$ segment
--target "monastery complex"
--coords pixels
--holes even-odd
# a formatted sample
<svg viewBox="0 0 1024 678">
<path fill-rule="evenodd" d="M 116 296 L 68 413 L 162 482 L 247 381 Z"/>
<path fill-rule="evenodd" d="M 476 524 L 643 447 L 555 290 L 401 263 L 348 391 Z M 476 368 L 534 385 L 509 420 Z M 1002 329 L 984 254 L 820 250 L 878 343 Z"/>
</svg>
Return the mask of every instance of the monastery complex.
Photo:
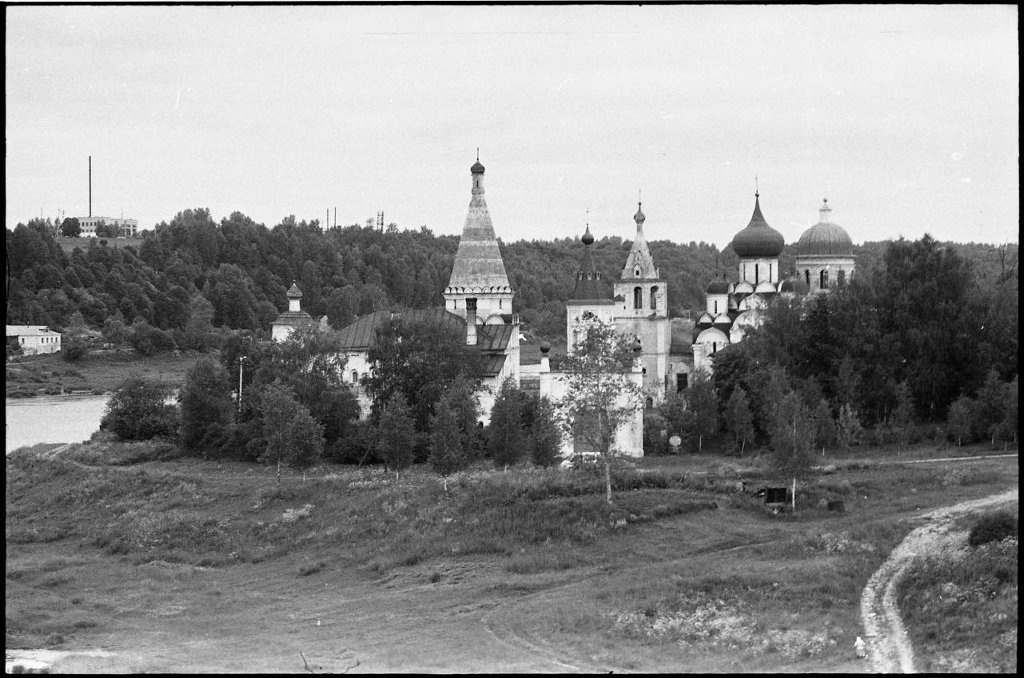
<svg viewBox="0 0 1024 678">
<path fill-rule="evenodd" d="M 711 357 L 725 346 L 742 341 L 746 333 L 760 323 L 760 312 L 772 296 L 822 293 L 849 280 L 855 269 L 852 239 L 832 219 L 827 200 L 821 205 L 819 222 L 802 233 L 795 252 L 796 272 L 782 279 L 778 259 L 785 246 L 784 237 L 767 223 L 756 192 L 751 220 L 730 242 L 739 259 L 735 280 L 725 275 L 706 286 L 706 306 L 695 322 L 668 316 L 668 287 L 650 253 L 644 233 L 645 217 L 640 204 L 633 218 L 637 232 L 618 279 L 604 282 L 595 266 L 590 248 L 595 240 L 588 227 L 581 239 L 581 256 L 574 289 L 566 303 L 566 346 L 570 352 L 590 323 L 600 322 L 635 340 L 638 359 L 631 374 L 623 376 L 642 388 L 646 408 L 661 404 L 669 392 L 685 389 L 696 370 L 711 370 Z M 440 318 L 466 337 L 466 343 L 480 351 L 482 362 L 480 405 L 486 423 L 501 383 L 510 376 L 517 385 L 557 403 L 566 395 L 566 376 L 551 367 L 547 345 L 540 346 L 540 362 L 522 361 L 520 347 L 523 340 L 518 315 L 512 313 L 513 294 L 484 196 L 484 166 L 478 161 L 471 166 L 471 199 L 442 308 L 374 312 L 339 330 L 347 361 L 345 379 L 356 392 L 365 418 L 372 404 L 358 381 L 371 369 L 367 355 L 379 326 L 397 316 L 413 320 L 426 317 Z M 273 339 L 284 339 L 295 326 L 313 321 L 300 307 L 301 291 L 294 284 L 288 293 L 289 307 L 273 324 Z M 643 410 L 638 408 L 628 424 L 620 427 L 617 441 L 620 451 L 630 456 L 643 456 Z M 563 442 L 563 454 L 580 452 L 568 436 Z"/>
</svg>

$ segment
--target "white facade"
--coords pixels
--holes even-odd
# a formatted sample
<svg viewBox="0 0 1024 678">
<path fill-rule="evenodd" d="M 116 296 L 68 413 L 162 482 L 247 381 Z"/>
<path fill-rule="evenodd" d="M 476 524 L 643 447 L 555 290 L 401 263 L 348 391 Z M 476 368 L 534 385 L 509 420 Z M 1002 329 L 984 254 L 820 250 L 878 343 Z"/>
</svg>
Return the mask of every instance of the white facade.
<svg viewBox="0 0 1024 678">
<path fill-rule="evenodd" d="M 111 225 L 118 228 L 118 237 L 133 237 L 137 236 L 138 228 L 138 222 L 134 219 L 130 219 L 106 217 L 96 216 L 98 217 L 80 217 L 78 218 L 81 229 L 81 236 L 88 237 L 96 237 L 96 226 L 105 225 Z"/>
<path fill-rule="evenodd" d="M 24 355 L 31 355 L 55 353 L 61 351 L 61 333 L 50 330 L 47 326 L 27 325 L 6 325 L 6 335 L 8 339 L 15 338 Z"/>
</svg>

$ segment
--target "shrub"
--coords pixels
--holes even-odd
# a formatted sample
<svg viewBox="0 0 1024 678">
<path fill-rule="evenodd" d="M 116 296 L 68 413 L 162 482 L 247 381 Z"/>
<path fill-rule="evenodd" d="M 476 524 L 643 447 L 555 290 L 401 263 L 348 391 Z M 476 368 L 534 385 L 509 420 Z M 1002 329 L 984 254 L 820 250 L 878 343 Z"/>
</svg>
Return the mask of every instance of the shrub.
<svg viewBox="0 0 1024 678">
<path fill-rule="evenodd" d="M 1016 537 L 1018 533 L 1018 519 L 1008 511 L 999 511 L 988 514 L 980 518 L 970 531 L 968 541 L 973 548 L 989 542 L 999 541 L 1011 536 Z"/>
<path fill-rule="evenodd" d="M 122 439 L 146 440 L 158 435 L 174 436 L 177 426 L 177 407 L 164 403 L 170 394 L 170 388 L 159 381 L 149 381 L 137 375 L 132 375 L 127 378 L 111 397 L 107 404 L 105 413 L 100 424 L 101 429 L 110 431 Z"/>
</svg>

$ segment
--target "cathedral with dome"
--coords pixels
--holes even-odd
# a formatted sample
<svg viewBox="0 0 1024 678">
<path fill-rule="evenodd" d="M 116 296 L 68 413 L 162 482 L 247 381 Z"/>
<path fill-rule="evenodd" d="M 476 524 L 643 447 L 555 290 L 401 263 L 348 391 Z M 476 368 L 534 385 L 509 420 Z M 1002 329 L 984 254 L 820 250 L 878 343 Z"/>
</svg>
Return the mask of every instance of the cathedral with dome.
<svg viewBox="0 0 1024 678">
<path fill-rule="evenodd" d="M 855 266 L 852 241 L 844 229 L 830 221 L 831 210 L 826 198 L 819 212 L 819 221 L 804 232 L 797 243 L 795 255 L 795 273 L 780 281 L 779 258 L 785 247 L 784 237 L 767 223 L 760 207 L 760 195 L 756 191 L 754 209 L 749 224 L 734 236 L 731 245 L 739 260 L 736 280 L 731 282 L 724 276 L 709 283 L 706 290 L 706 306 L 695 325 L 693 345 L 693 368 L 711 370 L 711 357 L 719 350 L 731 344 L 740 342 L 749 329 L 759 324 L 761 311 L 773 294 L 798 294 L 827 292 L 832 286 L 844 284 L 854 273 Z"/>
<path fill-rule="evenodd" d="M 696 321 L 668 316 L 668 283 L 653 259 L 644 232 L 646 218 L 640 202 L 633 218 L 636 234 L 617 280 L 603 281 L 590 252 L 594 239 L 587 224 L 573 290 L 566 302 L 566 347 L 570 352 L 592 321 L 611 325 L 634 341 L 637 360 L 627 378 L 644 392 L 644 408 L 661 404 L 670 392 L 684 391 L 696 370 L 710 371 L 714 353 L 742 340 L 748 331 L 759 324 L 762 310 L 773 296 L 819 294 L 848 281 L 854 273 L 853 244 L 848 234 L 832 221 L 827 198 L 820 209 L 818 222 L 801 234 L 795 250 L 795 270 L 783 278 L 778 260 L 786 245 L 783 235 L 768 224 L 762 212 L 759 192 L 755 192 L 753 213 L 748 224 L 733 237 L 731 246 L 739 258 L 734 281 L 723 275 L 707 284 L 705 306 Z M 428 309 L 382 310 L 362 317 L 339 331 L 348 372 L 343 376 L 355 392 L 365 418 L 372 405 L 360 382 L 372 366 L 367 358 L 378 327 L 397 317 L 440 319 L 465 336 L 466 344 L 480 353 L 482 373 L 477 375 L 480 386 L 481 421 L 487 423 L 499 386 L 508 378 L 529 391 L 557 402 L 566 395 L 567 379 L 550 365 L 548 344 L 540 346 L 540 361 L 522 360 L 520 344 L 523 340 L 518 315 L 512 313 L 513 294 L 484 194 L 484 167 L 478 160 L 469 168 L 472 180 L 470 202 L 447 288 L 443 292 L 443 306 Z M 273 324 L 273 339 L 282 340 L 298 325 L 314 321 L 300 308 L 301 292 L 294 283 L 288 293 L 289 307 Z M 616 446 L 627 456 L 643 456 L 643 411 L 642 407 L 618 430 Z M 561 447 L 564 455 L 580 452 L 577 442 L 566 436 Z"/>
</svg>

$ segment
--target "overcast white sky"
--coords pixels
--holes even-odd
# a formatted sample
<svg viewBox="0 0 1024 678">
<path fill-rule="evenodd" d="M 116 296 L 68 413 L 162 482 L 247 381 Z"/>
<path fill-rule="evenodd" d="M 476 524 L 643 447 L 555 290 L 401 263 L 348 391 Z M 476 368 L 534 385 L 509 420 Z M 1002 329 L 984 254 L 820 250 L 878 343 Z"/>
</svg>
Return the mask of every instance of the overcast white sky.
<svg viewBox="0 0 1024 678">
<path fill-rule="evenodd" d="M 171 7 L 6 6 L 6 228 L 40 215 L 88 213 L 88 155 L 93 157 L 93 215 L 133 217 L 146 229 L 188 207 L 208 207 L 217 221 L 237 210 L 270 227 L 291 213 L 302 219 L 358 223 L 383 209 L 386 221 L 446 233 L 460 233 L 470 196 L 470 173 L 477 146 L 486 169 L 487 199 L 498 236 L 505 240 L 579 236 L 588 220 L 595 235 L 633 237 L 638 189 L 642 190 L 647 239 L 725 243 L 749 221 L 757 175 L 765 218 L 791 242 L 816 221 L 823 196 L 855 242 L 930 234 L 944 241 L 1017 242 L 1019 223 L 1019 80 L 1016 6 L 694 6 L 324 6 Z"/>
</svg>

